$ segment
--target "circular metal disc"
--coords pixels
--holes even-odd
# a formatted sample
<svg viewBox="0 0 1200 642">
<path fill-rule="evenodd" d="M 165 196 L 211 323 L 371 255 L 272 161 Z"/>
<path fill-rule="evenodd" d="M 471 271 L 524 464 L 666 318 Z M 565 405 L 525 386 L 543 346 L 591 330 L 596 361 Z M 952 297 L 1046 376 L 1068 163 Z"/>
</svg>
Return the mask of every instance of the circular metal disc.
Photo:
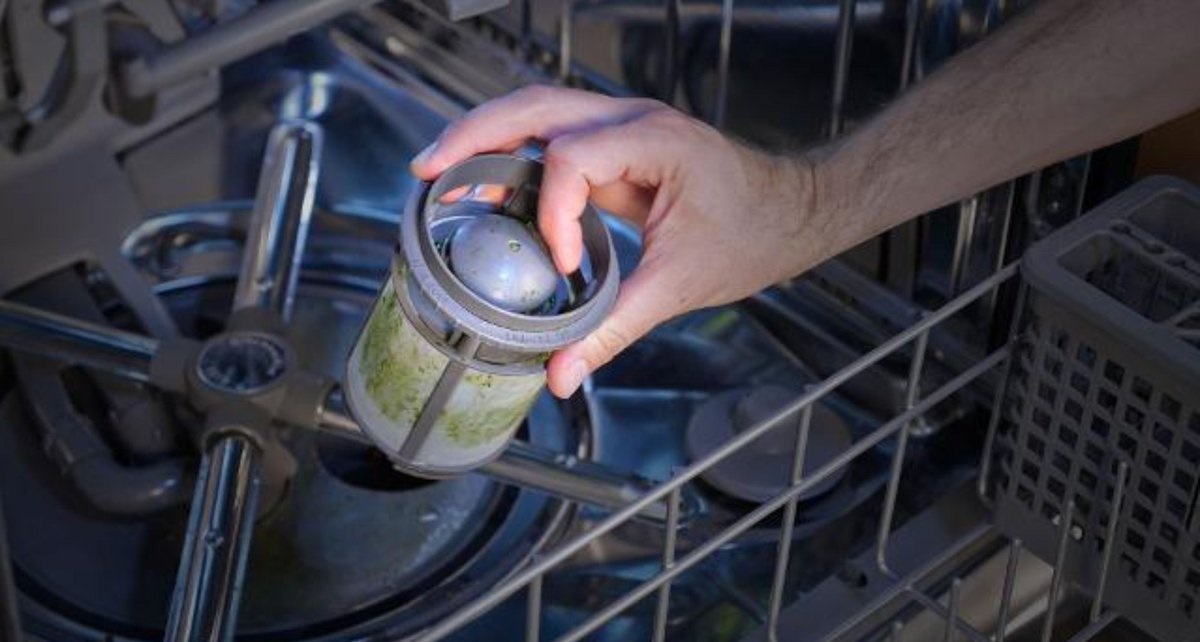
<svg viewBox="0 0 1200 642">
<path fill-rule="evenodd" d="M 799 428 L 799 413 L 790 425 L 776 427 L 702 474 L 704 480 L 719 490 L 739 499 L 755 502 L 767 502 L 789 485 L 794 446 Z M 687 430 L 686 441 L 689 456 L 694 461 L 707 455 L 739 434 L 770 416 L 796 397 L 797 392 L 776 386 L 764 386 L 758 388 L 733 390 L 715 395 L 702 404 L 693 414 Z M 804 467 L 807 471 L 815 470 L 849 447 L 852 441 L 848 425 L 838 414 L 818 402 L 813 408 Z M 830 491 L 846 473 L 844 467 L 799 496 L 801 500 L 810 499 Z"/>
</svg>

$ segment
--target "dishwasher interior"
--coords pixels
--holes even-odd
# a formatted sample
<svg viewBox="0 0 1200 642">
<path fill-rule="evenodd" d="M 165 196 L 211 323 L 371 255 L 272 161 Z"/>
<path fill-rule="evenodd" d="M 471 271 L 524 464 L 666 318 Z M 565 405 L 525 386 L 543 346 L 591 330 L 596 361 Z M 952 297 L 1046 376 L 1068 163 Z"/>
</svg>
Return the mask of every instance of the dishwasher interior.
<svg viewBox="0 0 1200 642">
<path fill-rule="evenodd" d="M 1012 347 L 1025 297 L 1016 263 L 1026 248 L 1130 183 L 1132 141 L 1048 167 L 901 226 L 803 275 L 736 304 L 689 314 L 661 326 L 591 378 L 574 398 L 560 403 L 544 392 L 505 455 L 475 473 L 438 481 L 409 478 L 363 441 L 336 388 L 346 357 L 389 265 L 402 205 L 417 186 L 406 165 L 448 122 L 474 105 L 535 81 L 658 98 L 757 145 L 784 151 L 838 136 L 1025 7 L 1017 0 L 460 1 L 95 1 L 4 4 L 5 103 L 0 156 L 0 294 L 0 393 L 0 560 L 0 634 L 48 642 L 175 640 L 997 640 L 1151 640 L 1065 574 L 1065 552 L 1046 562 L 993 526 L 990 467 Z M 639 233 L 615 217 L 607 217 L 623 276 L 638 264 Z M 253 402 L 234 404 L 194 383 L 210 364 L 219 387 Z M 286 378 L 282 393 L 257 393 L 262 379 Z"/>
</svg>

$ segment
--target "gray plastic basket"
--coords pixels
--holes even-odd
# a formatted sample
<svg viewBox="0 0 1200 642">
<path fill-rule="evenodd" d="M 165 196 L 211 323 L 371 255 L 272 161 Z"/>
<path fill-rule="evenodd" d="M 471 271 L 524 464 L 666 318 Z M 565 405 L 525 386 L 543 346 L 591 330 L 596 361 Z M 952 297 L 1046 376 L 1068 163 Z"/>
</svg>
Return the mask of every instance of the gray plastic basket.
<svg viewBox="0 0 1200 642">
<path fill-rule="evenodd" d="M 1050 561 L 1057 555 L 1061 516 L 1072 499 L 1074 507 L 1065 568 L 1073 581 L 1093 593 L 1099 585 L 1120 462 L 1128 464 L 1103 601 L 1153 636 L 1164 641 L 1200 640 L 1200 195 L 1200 189 L 1177 179 L 1157 177 L 1142 181 L 1031 248 L 1022 263 L 1022 274 L 1030 289 L 1024 330 L 1009 379 L 998 451 L 996 523 L 1007 535 L 1022 539 L 1033 552 Z"/>
</svg>

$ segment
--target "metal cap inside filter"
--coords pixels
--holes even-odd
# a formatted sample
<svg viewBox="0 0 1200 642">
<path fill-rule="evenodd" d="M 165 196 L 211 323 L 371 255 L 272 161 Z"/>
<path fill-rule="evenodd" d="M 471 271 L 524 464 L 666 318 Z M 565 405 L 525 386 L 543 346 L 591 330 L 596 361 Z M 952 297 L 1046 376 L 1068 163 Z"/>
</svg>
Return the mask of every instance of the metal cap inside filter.
<svg viewBox="0 0 1200 642">
<path fill-rule="evenodd" d="M 616 256 L 609 233 L 597 211 L 589 204 L 580 218 L 584 248 L 580 269 L 569 276 L 559 275 L 536 229 L 536 202 L 544 166 L 535 159 L 493 153 L 474 157 L 448 169 L 416 198 L 402 221 L 400 244 L 406 289 L 411 297 L 410 311 L 420 317 L 433 337 L 444 342 L 458 335 L 478 340 L 477 358 L 491 364 L 517 364 L 528 361 L 530 355 L 548 353 L 580 340 L 597 327 L 615 303 L 619 278 Z M 471 199 L 471 193 L 482 186 L 502 188 L 506 200 L 499 203 Z M 446 203 L 448 195 L 464 193 L 468 196 Z"/>
<path fill-rule="evenodd" d="M 510 216 L 492 214 L 471 217 L 457 228 L 449 243 L 450 270 L 473 292 L 492 304 L 509 311 L 527 312 L 543 307 L 554 296 L 559 283 L 559 276 L 547 249 L 533 226 Z"/>
</svg>

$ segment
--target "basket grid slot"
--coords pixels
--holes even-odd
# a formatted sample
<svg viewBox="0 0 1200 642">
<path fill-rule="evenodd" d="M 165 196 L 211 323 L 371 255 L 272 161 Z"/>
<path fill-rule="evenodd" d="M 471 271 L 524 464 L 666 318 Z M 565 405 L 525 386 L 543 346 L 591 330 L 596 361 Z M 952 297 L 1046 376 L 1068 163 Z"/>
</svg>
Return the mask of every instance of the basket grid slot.
<svg viewBox="0 0 1200 642">
<path fill-rule="evenodd" d="M 1119 572 L 1186 617 L 1200 620 L 1200 595 L 1200 519 L 1196 519 L 1200 461 L 1200 409 L 1158 388 L 1150 377 L 1137 373 L 1098 347 L 1081 340 L 1053 322 L 1038 318 L 1032 325 L 1028 343 L 1020 351 L 1007 405 L 1008 420 L 1004 437 L 1009 450 L 1001 461 L 1000 489 L 1030 514 L 1057 526 L 1068 501 L 1075 502 L 1074 540 L 1085 543 L 1089 555 L 1098 555 L 1105 547 L 1118 463 L 1124 459 L 1131 467 L 1115 539 Z"/>
</svg>

